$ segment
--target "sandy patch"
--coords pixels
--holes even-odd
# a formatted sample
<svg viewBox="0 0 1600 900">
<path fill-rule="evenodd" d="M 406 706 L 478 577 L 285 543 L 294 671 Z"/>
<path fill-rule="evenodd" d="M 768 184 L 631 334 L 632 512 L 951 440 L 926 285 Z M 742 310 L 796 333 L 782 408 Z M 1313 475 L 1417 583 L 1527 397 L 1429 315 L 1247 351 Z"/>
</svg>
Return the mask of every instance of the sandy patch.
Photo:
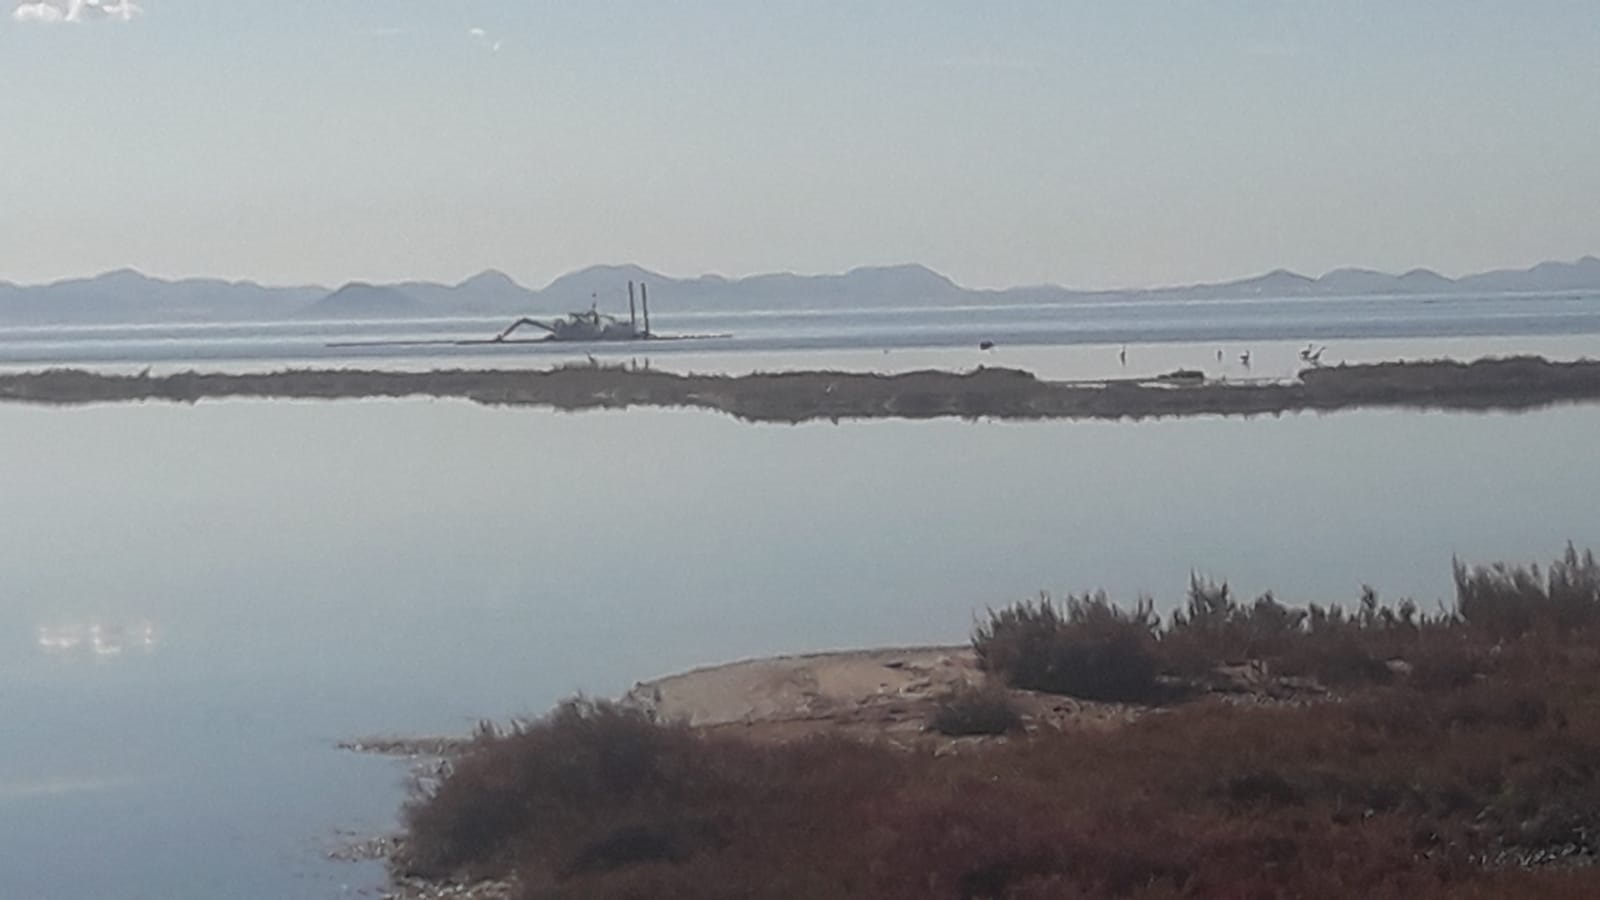
<svg viewBox="0 0 1600 900">
<path fill-rule="evenodd" d="M 701 727 L 808 719 L 823 719 L 860 711 L 864 707 L 887 706 L 928 697 L 967 684 L 980 684 L 984 677 L 970 648 L 960 647 L 876 649 L 752 660 L 716 666 L 639 683 L 623 697 L 623 702 L 645 709 L 662 719 Z"/>
</svg>

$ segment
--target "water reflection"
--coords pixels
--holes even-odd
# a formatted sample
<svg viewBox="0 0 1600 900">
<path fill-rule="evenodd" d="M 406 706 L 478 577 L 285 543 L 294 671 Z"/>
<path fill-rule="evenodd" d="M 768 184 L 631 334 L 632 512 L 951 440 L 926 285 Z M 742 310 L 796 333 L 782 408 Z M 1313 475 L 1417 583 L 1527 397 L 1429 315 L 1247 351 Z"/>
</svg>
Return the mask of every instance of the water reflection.
<svg viewBox="0 0 1600 900">
<path fill-rule="evenodd" d="M 56 776 L 29 780 L 0 781 L 0 800 L 15 800 L 29 798 L 54 798 L 70 795 L 99 793 L 133 787 L 139 783 L 137 779 L 108 777 L 76 777 Z"/>
<path fill-rule="evenodd" d="M 158 638 L 155 626 L 148 621 L 129 623 L 86 621 L 40 625 L 36 630 L 36 646 L 45 653 L 58 656 L 85 656 L 103 659 L 119 657 L 128 652 L 151 652 L 157 647 Z"/>
</svg>

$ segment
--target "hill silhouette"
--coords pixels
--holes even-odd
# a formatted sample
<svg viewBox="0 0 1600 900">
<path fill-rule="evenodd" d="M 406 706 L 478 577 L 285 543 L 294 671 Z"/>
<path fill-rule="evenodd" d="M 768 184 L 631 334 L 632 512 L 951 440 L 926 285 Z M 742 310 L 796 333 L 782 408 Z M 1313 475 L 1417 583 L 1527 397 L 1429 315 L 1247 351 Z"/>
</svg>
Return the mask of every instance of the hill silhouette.
<svg viewBox="0 0 1600 900">
<path fill-rule="evenodd" d="M 1398 275 L 1362 268 L 1337 268 L 1317 278 L 1283 269 L 1227 282 L 1153 288 L 1087 291 L 1049 284 L 999 289 L 974 289 L 961 286 L 942 274 L 918 264 L 859 267 L 843 273 L 812 275 L 778 272 L 731 278 L 712 273 L 688 278 L 671 277 L 634 264 L 595 265 L 562 275 L 540 290 L 530 289 L 499 270 L 486 270 L 455 284 L 420 281 L 385 284 L 352 282 L 334 290 L 308 286 L 274 287 L 251 282 L 201 278 L 167 280 L 127 269 L 40 285 L 22 285 L 0 280 L 0 320 L 37 323 L 279 319 L 299 316 L 450 315 L 556 314 L 597 304 L 609 310 L 627 310 L 627 282 L 645 284 L 656 309 L 683 310 L 861 308 L 999 303 L 1045 303 L 1108 298 L 1230 298 L 1535 293 L 1600 291 L 1600 258 L 1587 256 L 1572 262 L 1544 262 L 1526 269 L 1489 271 L 1453 279 L 1421 267 Z"/>
</svg>

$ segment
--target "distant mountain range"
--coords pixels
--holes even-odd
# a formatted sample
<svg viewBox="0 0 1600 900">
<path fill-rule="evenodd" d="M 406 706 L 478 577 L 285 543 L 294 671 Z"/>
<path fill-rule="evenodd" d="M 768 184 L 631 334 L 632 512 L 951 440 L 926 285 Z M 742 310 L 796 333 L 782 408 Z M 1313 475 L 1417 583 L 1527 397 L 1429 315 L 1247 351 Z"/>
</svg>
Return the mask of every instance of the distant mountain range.
<svg viewBox="0 0 1600 900">
<path fill-rule="evenodd" d="M 603 310 L 626 313 L 628 280 L 647 285 L 654 310 L 827 308 L 1049 302 L 1115 298 L 1217 299 L 1266 297 L 1532 293 L 1600 291 L 1600 259 L 1590 255 L 1574 262 L 1544 262 L 1527 269 L 1493 271 L 1452 279 L 1422 268 L 1398 275 L 1347 267 L 1313 278 L 1284 270 L 1230 282 L 1135 290 L 1083 291 L 1048 284 L 996 290 L 969 289 L 921 265 L 858 268 L 838 275 L 765 274 L 734 279 L 713 275 L 684 279 L 664 276 L 633 265 L 595 266 L 564 275 L 539 291 L 527 288 L 492 269 L 453 286 L 425 281 L 378 285 L 354 282 L 335 289 L 316 286 L 275 287 L 213 279 L 165 280 L 124 269 L 93 277 L 27 286 L 0 281 L 0 321 L 35 324 L 163 321 L 321 319 L 525 314 L 553 315 L 598 303 Z"/>
</svg>

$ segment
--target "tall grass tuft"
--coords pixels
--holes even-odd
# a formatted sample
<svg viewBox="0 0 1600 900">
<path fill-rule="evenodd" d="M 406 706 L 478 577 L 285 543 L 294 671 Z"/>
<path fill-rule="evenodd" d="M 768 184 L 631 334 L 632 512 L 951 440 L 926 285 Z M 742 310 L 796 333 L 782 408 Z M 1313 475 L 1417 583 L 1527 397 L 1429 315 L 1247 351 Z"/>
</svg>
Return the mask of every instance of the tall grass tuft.
<svg viewBox="0 0 1600 900">
<path fill-rule="evenodd" d="M 1263 659 L 1279 654 L 1302 633 L 1308 611 L 1291 609 L 1278 602 L 1270 592 L 1258 597 L 1250 606 L 1237 603 L 1226 583 L 1216 583 L 1192 574 L 1186 605 L 1172 614 L 1170 622 L 1159 634 L 1161 654 L 1168 669 L 1176 674 L 1200 677 L 1217 665 Z"/>
<path fill-rule="evenodd" d="M 971 641 L 981 666 L 1013 687 L 1107 701 L 1152 702 L 1161 698 L 1160 662 L 1156 652 L 1156 634 L 1160 624 L 1150 601 L 1142 598 L 1131 611 L 1113 605 L 1103 592 L 1067 597 L 1059 605 L 1043 594 L 1036 602 L 1027 601 L 999 610 L 990 610 L 987 621 L 978 623 Z"/>
<path fill-rule="evenodd" d="M 1459 560 L 1453 560 L 1458 612 L 1468 623 L 1499 638 L 1516 638 L 1539 626 L 1565 630 L 1589 626 L 1600 620 L 1600 569 L 1591 550 L 1580 555 L 1570 542 L 1562 557 L 1551 564 L 1542 578 L 1538 565 L 1512 567 L 1504 564 L 1470 567 Z"/>
</svg>

